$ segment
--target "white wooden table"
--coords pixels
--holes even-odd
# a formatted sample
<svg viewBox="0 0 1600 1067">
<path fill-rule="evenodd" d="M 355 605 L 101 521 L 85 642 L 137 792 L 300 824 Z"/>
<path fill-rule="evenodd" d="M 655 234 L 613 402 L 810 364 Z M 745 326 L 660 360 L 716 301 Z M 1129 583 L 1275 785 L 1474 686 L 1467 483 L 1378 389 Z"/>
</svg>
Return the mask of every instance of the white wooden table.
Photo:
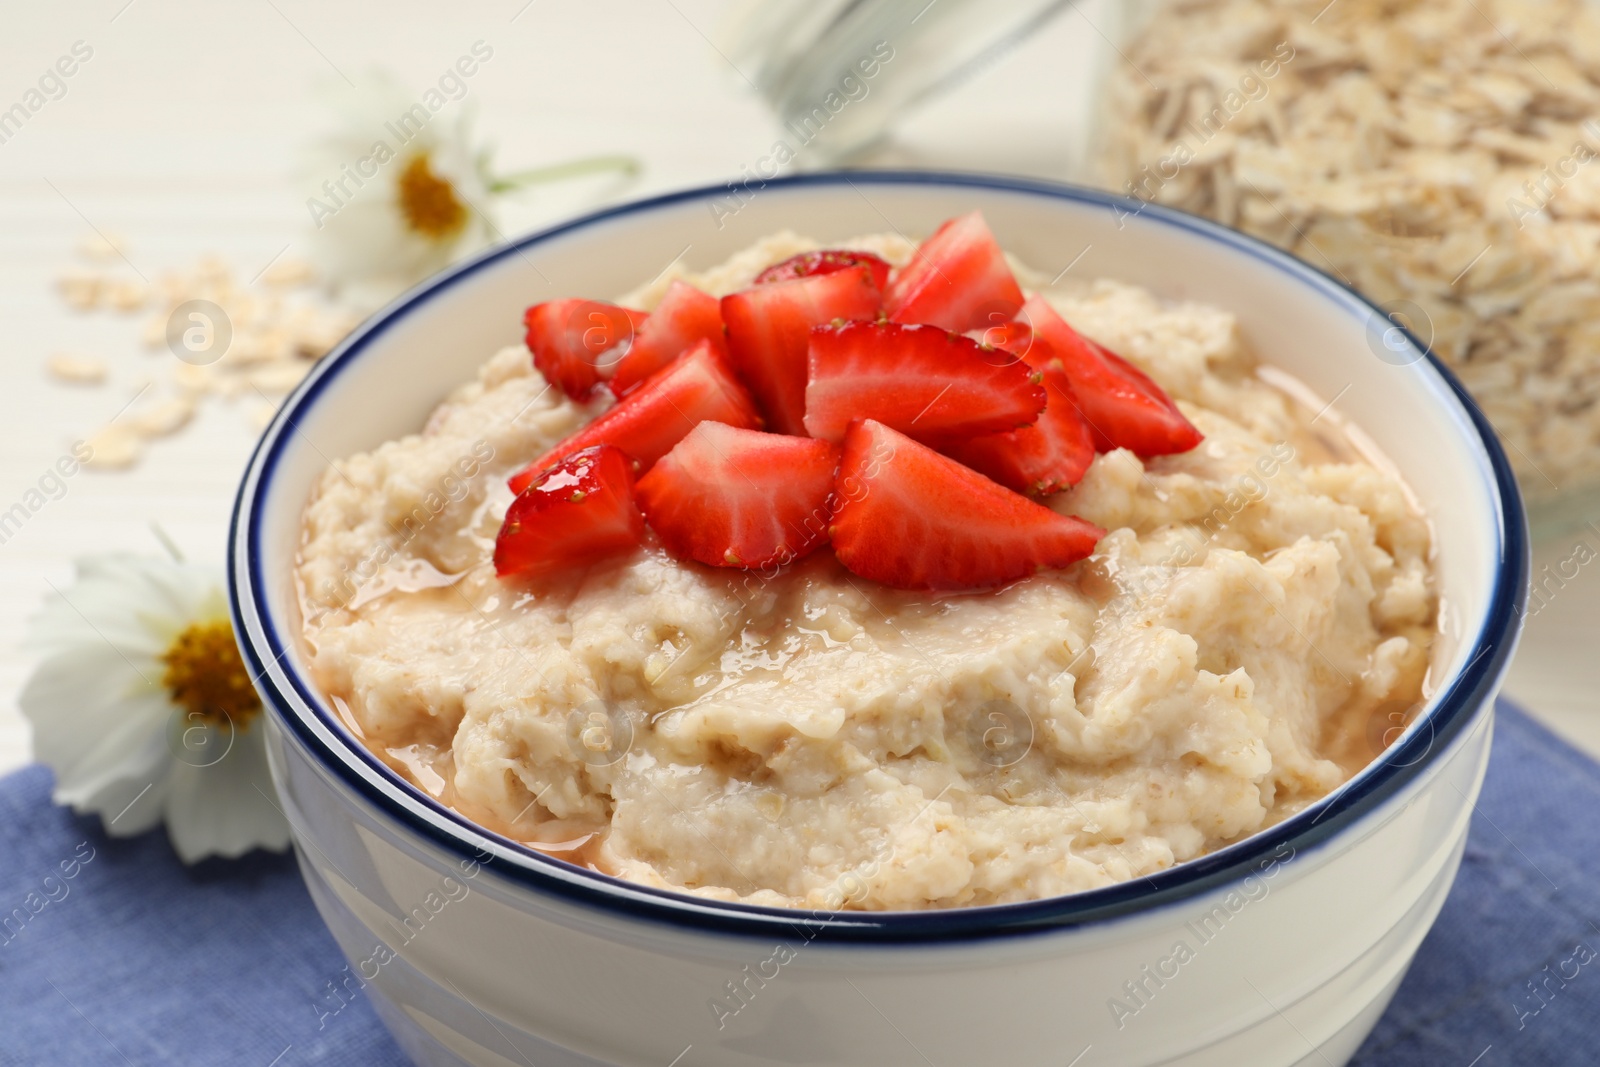
<svg viewBox="0 0 1600 1067">
<path fill-rule="evenodd" d="M 94 53 L 0 149 L 0 314 L 4 384 L 0 397 L 0 512 L 22 498 L 73 440 L 96 430 L 173 357 L 141 350 L 137 318 L 71 313 L 52 289 L 78 243 L 100 230 L 126 236 L 128 258 L 145 275 L 190 265 L 205 251 L 217 252 L 247 279 L 282 250 L 303 248 L 308 212 L 289 178 L 306 135 L 325 121 L 312 85 L 383 65 L 420 88 L 481 39 L 495 52 L 471 82 L 470 96 L 507 169 L 602 152 L 633 152 L 646 168 L 631 186 L 599 181 L 541 190 L 504 206 L 501 226 L 513 234 L 614 199 L 730 179 L 769 151 L 779 129 L 743 78 L 711 44 L 725 16 L 723 0 L 500 0 L 467 6 L 396 0 L 382 9 L 298 0 L 248 0 L 223 6 L 194 0 L 89 0 L 76 4 L 32 5 L 9 12 L 0 42 L 0 110 L 8 107 L 79 40 Z M 28 761 L 28 731 L 14 704 L 32 661 L 19 642 L 48 585 L 69 582 L 73 556 L 106 550 L 160 551 L 148 525 L 158 521 L 190 558 L 220 562 L 232 492 L 255 434 L 243 410 L 213 403 L 184 432 L 157 444 L 132 472 L 80 472 L 0 547 L 0 772 Z M 1067 174 L 1081 53 L 1101 5 L 1088 3 L 1085 16 L 1071 13 L 904 124 L 880 161 L 1060 177 Z M 1511 680 L 1510 692 L 1572 739 L 1600 752 L 1600 718 L 1590 694 L 1600 691 L 1600 568 L 1589 568 L 1568 584 L 1532 620 Z M 42 362 L 55 350 L 100 355 L 114 367 L 111 383 L 97 388 L 57 384 L 44 377 Z M 1570 556 L 1570 541 L 1543 550 L 1550 561 Z"/>
</svg>

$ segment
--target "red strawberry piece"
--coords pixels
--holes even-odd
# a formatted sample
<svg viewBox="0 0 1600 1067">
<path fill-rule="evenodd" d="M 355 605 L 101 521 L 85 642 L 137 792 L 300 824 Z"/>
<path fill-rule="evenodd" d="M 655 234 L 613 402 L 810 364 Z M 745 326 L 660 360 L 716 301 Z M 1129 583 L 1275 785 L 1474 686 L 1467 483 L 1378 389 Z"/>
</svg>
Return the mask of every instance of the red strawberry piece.
<svg viewBox="0 0 1600 1067">
<path fill-rule="evenodd" d="M 1036 295 L 1027 302 L 1020 316 L 1063 363 L 1081 412 L 1094 437 L 1097 450 L 1108 451 L 1121 446 L 1143 457 L 1185 452 L 1197 446 L 1203 438 L 1162 389 L 1138 368 L 1075 331 L 1043 297 Z"/>
<path fill-rule="evenodd" d="M 634 337 L 636 325 L 644 321 L 644 313 L 597 301 L 578 299 L 562 299 L 530 306 L 525 313 L 526 341 L 536 367 L 546 379 L 572 398 L 580 401 L 587 399 L 595 385 L 608 375 L 618 350 Z"/>
<path fill-rule="evenodd" d="M 1032 423 L 1045 407 L 1046 395 L 1033 368 L 1002 350 L 986 349 L 970 339 L 936 327 L 899 325 L 885 322 L 853 322 L 817 327 L 811 333 L 804 425 L 812 437 L 841 441 L 851 421 L 868 417 L 920 440 L 936 442 L 1010 430 Z"/>
<path fill-rule="evenodd" d="M 631 345 L 616 366 L 608 384 L 615 396 L 622 397 L 700 340 L 708 340 L 719 355 L 726 356 L 727 348 L 718 299 L 680 280 L 674 280 L 657 306 L 638 329 Z"/>
<path fill-rule="evenodd" d="M 969 439 L 944 449 L 945 453 L 1010 489 L 1033 495 L 1047 495 L 1073 486 L 1082 478 L 1095 456 L 1094 439 L 1080 412 L 1068 378 L 1059 360 L 1052 360 L 1041 369 L 1042 381 L 1048 396 L 1047 406 L 1034 425 L 1008 432 Z"/>
<path fill-rule="evenodd" d="M 835 490 L 830 534 L 838 560 L 852 572 L 897 588 L 922 590 L 987 588 L 1025 577 L 1043 568 L 1063 568 L 1090 555 L 1105 531 L 1076 517 L 1061 515 L 1000 485 L 961 464 L 873 420 L 853 424 L 845 439 Z"/>
<path fill-rule="evenodd" d="M 702 421 L 716 421 L 747 428 L 757 428 L 762 423 L 748 394 L 707 341 L 702 341 L 630 394 L 510 479 L 510 487 L 519 494 L 542 472 L 568 454 L 594 445 L 608 444 L 617 447 L 638 463 L 643 473 Z"/>
<path fill-rule="evenodd" d="M 1014 318 L 1024 298 L 999 246 L 979 211 L 946 221 L 917 250 L 885 290 L 884 307 L 893 322 L 930 324 L 957 332 L 980 329 Z"/>
<path fill-rule="evenodd" d="M 638 482 L 638 500 L 650 525 L 671 555 L 714 566 L 752 568 L 783 565 L 805 556 L 824 540 L 830 516 L 829 501 L 839 457 L 839 448 L 823 441 L 738 428 L 714 422 L 703 422 L 687 435 Z"/>
<path fill-rule="evenodd" d="M 551 573 L 627 552 L 642 543 L 645 525 L 635 500 L 633 463 L 621 450 L 605 444 L 572 452 L 540 476 L 511 502 L 496 541 L 493 563 L 500 577 Z"/>
<path fill-rule="evenodd" d="M 1043 359 L 1031 356 L 1036 340 L 1032 330 L 1027 323 L 1013 319 L 964 332 L 966 336 L 981 345 L 1006 351 L 1038 368 L 1042 368 L 1048 361 L 1048 356 Z M 1048 354 L 1048 347 L 1041 345 L 1041 354 Z"/>
<path fill-rule="evenodd" d="M 866 266 L 871 273 L 874 284 L 880 291 L 885 288 L 891 268 L 887 262 L 872 253 L 846 250 L 821 250 L 801 253 L 765 269 L 753 279 L 756 285 L 834 272 L 854 266 Z"/>
<path fill-rule="evenodd" d="M 768 427 L 776 432 L 802 436 L 810 328 L 837 319 L 875 319 L 880 312 L 881 296 L 867 267 L 853 267 L 791 280 L 766 283 L 722 298 L 721 311 L 727 327 L 730 359 L 736 371 L 749 386 L 767 418 Z"/>
</svg>

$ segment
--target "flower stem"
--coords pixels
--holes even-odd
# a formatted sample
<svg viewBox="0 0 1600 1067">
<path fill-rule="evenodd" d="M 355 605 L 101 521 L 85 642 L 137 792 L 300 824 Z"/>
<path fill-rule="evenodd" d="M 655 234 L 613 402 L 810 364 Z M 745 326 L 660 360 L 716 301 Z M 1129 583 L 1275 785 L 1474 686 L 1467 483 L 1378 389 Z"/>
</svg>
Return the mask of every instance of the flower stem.
<svg viewBox="0 0 1600 1067">
<path fill-rule="evenodd" d="M 595 173 L 615 171 L 627 176 L 634 176 L 642 167 L 635 157 L 624 155 L 601 155 L 520 171 L 490 179 L 489 188 L 491 192 L 500 193 L 519 189 L 536 184 L 563 180 Z"/>
</svg>

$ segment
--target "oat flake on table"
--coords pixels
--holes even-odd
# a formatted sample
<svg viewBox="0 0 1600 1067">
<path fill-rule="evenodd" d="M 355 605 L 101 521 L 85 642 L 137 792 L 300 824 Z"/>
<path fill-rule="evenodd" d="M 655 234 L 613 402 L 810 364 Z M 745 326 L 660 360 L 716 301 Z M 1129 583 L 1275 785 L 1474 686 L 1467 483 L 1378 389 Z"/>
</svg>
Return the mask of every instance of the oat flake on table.
<svg viewBox="0 0 1600 1067">
<path fill-rule="evenodd" d="M 125 243 L 118 237 L 97 237 L 77 249 L 87 265 L 72 266 L 57 277 L 57 289 L 68 306 L 78 312 L 144 313 L 139 338 L 153 363 L 136 364 L 128 390 L 134 400 L 108 424 L 88 437 L 94 453 L 87 465 L 109 470 L 134 466 L 150 441 L 176 433 L 189 423 L 207 397 L 254 397 L 243 417 L 252 428 L 260 429 L 275 410 L 278 402 L 355 324 L 354 315 L 305 291 L 316 280 L 308 264 L 286 257 L 274 262 L 248 283 L 240 283 L 229 264 L 214 256 L 203 257 L 187 270 L 163 271 L 150 282 L 139 276 L 125 258 Z M 190 300 L 207 300 L 222 308 L 232 330 L 231 342 L 219 358 L 209 363 L 182 362 L 167 350 L 168 320 L 178 306 Z M 46 360 L 45 371 L 57 382 L 96 386 L 110 377 L 110 361 L 93 356 L 58 353 Z"/>
</svg>

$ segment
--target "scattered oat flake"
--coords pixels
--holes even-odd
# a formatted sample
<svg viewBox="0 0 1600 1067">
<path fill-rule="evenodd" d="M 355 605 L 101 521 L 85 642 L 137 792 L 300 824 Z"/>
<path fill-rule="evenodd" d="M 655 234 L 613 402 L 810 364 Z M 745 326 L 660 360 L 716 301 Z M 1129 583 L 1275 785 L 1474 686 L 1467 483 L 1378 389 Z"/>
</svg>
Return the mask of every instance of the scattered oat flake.
<svg viewBox="0 0 1600 1067">
<path fill-rule="evenodd" d="M 141 327 L 141 341 L 146 349 L 158 349 L 164 347 L 166 343 L 167 315 L 154 315 L 146 318 Z"/>
<path fill-rule="evenodd" d="M 157 296 L 161 302 L 169 306 L 174 306 L 189 298 L 200 285 L 190 276 L 174 271 L 164 271 L 159 275 L 155 284 Z"/>
<path fill-rule="evenodd" d="M 260 400 L 251 407 L 248 418 L 253 428 L 259 431 L 264 429 L 270 422 L 278 410 L 278 405 L 266 400 Z"/>
<path fill-rule="evenodd" d="M 266 393 L 286 393 L 293 389 L 302 380 L 309 369 L 309 364 L 302 362 L 274 362 L 250 370 L 248 374 L 249 384 Z"/>
<path fill-rule="evenodd" d="M 120 311 L 129 312 L 138 310 L 144 306 L 150 297 L 150 286 L 141 280 L 135 279 L 120 279 L 108 283 L 105 288 L 105 298 L 112 307 Z"/>
<path fill-rule="evenodd" d="M 318 359 L 325 355 L 347 335 L 354 327 L 354 323 L 342 317 L 319 321 L 303 329 L 296 338 L 295 349 L 298 355 L 311 359 Z"/>
<path fill-rule="evenodd" d="M 90 452 L 89 458 L 85 460 L 85 465 L 97 469 L 124 469 L 133 465 L 141 455 L 143 448 L 143 439 L 134 431 L 119 422 L 114 422 L 89 438 L 86 443 Z"/>
<path fill-rule="evenodd" d="M 100 302 L 103 294 L 105 282 L 100 273 L 79 269 L 72 269 L 62 274 L 57 280 L 57 285 L 69 306 L 78 311 L 92 311 Z"/>
<path fill-rule="evenodd" d="M 122 416 L 126 423 L 133 431 L 147 437 L 158 437 L 170 435 L 187 424 L 195 411 L 195 401 L 191 395 L 181 395 L 160 400 Z"/>
<path fill-rule="evenodd" d="M 63 353 L 56 353 L 47 358 L 46 369 L 50 376 L 59 381 L 74 384 L 99 384 L 105 381 L 108 371 L 106 363 L 96 358 Z"/>
<path fill-rule="evenodd" d="M 270 287 L 279 289 L 292 288 L 308 284 L 314 279 L 314 270 L 309 262 L 293 258 L 280 258 L 263 272 L 260 280 Z"/>
<path fill-rule="evenodd" d="M 118 234 L 98 232 L 85 238 L 78 246 L 78 251 L 87 258 L 99 261 L 109 261 L 121 258 L 127 249 L 127 242 Z"/>
<path fill-rule="evenodd" d="M 225 260 L 214 254 L 208 254 L 201 257 L 195 268 L 195 276 L 203 282 L 216 283 L 231 281 L 232 277 L 232 268 Z"/>
<path fill-rule="evenodd" d="M 277 349 L 269 339 L 257 334 L 246 334 L 242 336 L 236 336 L 223 358 L 228 364 L 256 364 L 275 359 L 278 353 Z"/>
<path fill-rule="evenodd" d="M 179 363 L 173 372 L 173 382 L 179 388 L 194 394 L 204 394 L 215 390 L 218 378 L 218 372 L 212 368 L 216 365 L 202 365 Z"/>
</svg>

